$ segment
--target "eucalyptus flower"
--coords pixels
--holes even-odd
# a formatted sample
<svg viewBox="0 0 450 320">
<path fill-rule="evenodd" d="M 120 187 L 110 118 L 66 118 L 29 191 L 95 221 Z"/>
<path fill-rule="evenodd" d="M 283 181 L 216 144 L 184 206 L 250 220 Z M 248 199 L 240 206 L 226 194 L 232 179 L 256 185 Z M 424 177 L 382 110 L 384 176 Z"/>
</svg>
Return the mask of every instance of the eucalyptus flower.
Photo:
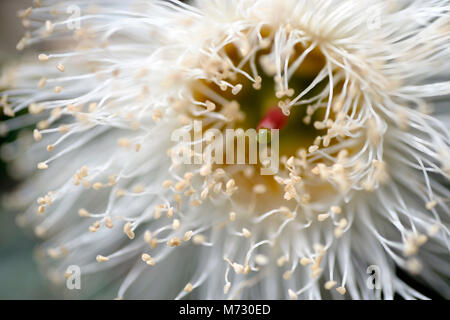
<svg viewBox="0 0 450 320">
<path fill-rule="evenodd" d="M 448 279 L 450 272 L 449 246 L 450 108 L 450 4 L 448 0 L 392 1 L 314 0 L 244 0 L 150 1 L 77 0 L 67 4 L 51 0 L 36 0 L 34 6 L 19 13 L 27 32 L 16 48 L 33 47 L 40 52 L 5 71 L 1 81 L 3 114 L 14 117 L 0 124 L 4 133 L 29 127 L 33 131 L 4 147 L 3 156 L 12 163 L 12 172 L 25 179 L 21 187 L 5 199 L 5 204 L 26 209 L 17 219 L 22 226 L 31 226 L 42 241 L 38 256 L 50 279 L 63 284 L 69 266 L 79 266 L 83 276 L 119 284 L 117 298 L 278 299 L 392 299 L 396 293 L 405 298 L 427 298 L 396 276 L 396 267 L 411 273 L 448 298 L 450 294 Z M 268 163 L 222 163 L 206 156 L 215 140 L 204 135 L 209 128 L 221 133 L 235 129 L 240 136 L 248 130 L 276 129 L 279 133 L 279 167 L 270 174 L 262 174 Z M 194 139 L 188 144 L 173 137 L 181 131 Z M 378 269 L 374 289 L 367 272 L 374 266 Z M 200 137 L 195 136 L 196 123 L 201 125 Z M 180 161 L 179 152 L 186 154 L 189 161 Z M 239 149 L 225 149 L 223 157 Z"/>
</svg>

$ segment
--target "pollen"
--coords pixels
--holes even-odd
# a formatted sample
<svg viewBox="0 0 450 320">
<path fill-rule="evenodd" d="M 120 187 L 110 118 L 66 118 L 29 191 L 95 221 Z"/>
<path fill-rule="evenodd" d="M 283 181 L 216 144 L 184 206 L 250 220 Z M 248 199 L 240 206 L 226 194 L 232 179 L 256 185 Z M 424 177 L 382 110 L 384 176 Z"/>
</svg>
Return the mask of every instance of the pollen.
<svg viewBox="0 0 450 320">
<path fill-rule="evenodd" d="M 94 190 L 100 190 L 103 186 L 104 185 L 100 182 L 97 182 L 92 185 L 92 186 Z"/>
<path fill-rule="evenodd" d="M 332 288 L 336 286 L 337 282 L 335 281 L 329 280 L 331 281 L 327 281 L 324 285 L 324 288 L 327 290 L 331 290 Z"/>
<path fill-rule="evenodd" d="M 39 80 L 38 84 L 38 88 L 42 88 L 41 89 L 45 87 L 47 80 L 45 77 L 43 77 Z"/>
<path fill-rule="evenodd" d="M 277 260 L 276 262 L 278 267 L 282 267 L 283 266 L 288 262 L 288 258 L 287 257 L 283 255 L 284 256 L 280 256 Z"/>
<path fill-rule="evenodd" d="M 165 180 L 162 184 L 162 185 L 164 188 L 168 188 L 173 185 L 173 181 L 169 180 Z"/>
<path fill-rule="evenodd" d="M 427 202 L 426 207 L 427 210 L 431 210 L 435 208 L 438 203 L 436 200 L 432 200 L 432 201 Z"/>
<path fill-rule="evenodd" d="M 109 217 L 107 217 L 105 221 L 105 225 L 107 228 L 112 229 L 114 226 L 111 218 Z"/>
<path fill-rule="evenodd" d="M 123 230 L 126 235 L 127 235 L 130 240 L 133 240 L 135 237 L 135 233 L 132 231 L 131 226 L 131 222 L 128 222 L 124 225 Z"/>
<path fill-rule="evenodd" d="M 245 238 L 249 238 L 253 235 L 252 234 L 248 229 L 244 228 L 242 230 L 242 234 Z"/>
<path fill-rule="evenodd" d="M 38 129 L 34 129 L 33 133 L 33 137 L 35 141 L 41 141 L 42 139 L 42 135 Z"/>
<path fill-rule="evenodd" d="M 194 236 L 193 239 L 192 238 L 194 244 L 199 245 L 203 244 L 206 240 L 205 236 L 200 234 L 198 234 Z"/>
<path fill-rule="evenodd" d="M 48 165 L 46 163 L 42 162 L 38 164 L 37 167 L 39 170 L 43 170 L 48 169 Z"/>
<path fill-rule="evenodd" d="M 287 281 L 291 279 L 292 273 L 293 272 L 289 270 L 283 273 L 283 279 Z"/>
<path fill-rule="evenodd" d="M 339 294 L 344 295 L 346 294 L 346 290 L 345 287 L 341 286 L 337 288 L 336 289 L 336 290 Z"/>
<path fill-rule="evenodd" d="M 100 263 L 109 261 L 109 258 L 101 255 L 97 255 L 96 260 L 98 260 L 96 261 Z"/>
<path fill-rule="evenodd" d="M 333 206 L 332 205 L 331 210 L 334 214 L 340 214 L 342 213 L 342 209 L 338 206 Z"/>
<path fill-rule="evenodd" d="M 231 284 L 232 283 L 228 282 L 224 285 L 223 293 L 226 295 L 228 294 L 231 288 Z"/>
<path fill-rule="evenodd" d="M 290 300 L 297 300 L 298 298 L 297 294 L 292 290 L 290 289 L 289 288 L 288 293 Z"/>
<path fill-rule="evenodd" d="M 49 56 L 45 54 L 39 54 L 38 58 L 39 60 L 40 61 L 45 62 L 43 61 L 47 61 L 49 60 Z"/>
<path fill-rule="evenodd" d="M 129 139 L 125 138 L 120 138 L 118 141 L 119 146 L 123 147 L 124 148 L 129 148 L 131 145 L 131 143 Z"/>
<path fill-rule="evenodd" d="M 184 234 L 183 239 L 183 241 L 187 242 L 191 240 L 193 233 L 193 231 L 188 231 Z"/>
<path fill-rule="evenodd" d="M 141 257 L 142 261 L 144 261 L 147 265 L 151 266 L 155 266 L 156 262 L 155 259 L 148 254 L 144 253 Z"/>
<path fill-rule="evenodd" d="M 305 266 L 310 264 L 314 262 L 311 259 L 304 257 L 299 260 L 301 261 L 299 261 L 302 266 Z"/>
<path fill-rule="evenodd" d="M 174 237 L 170 239 L 167 244 L 168 244 L 169 247 L 175 247 L 180 245 L 181 244 L 181 240 L 177 237 Z"/>
<path fill-rule="evenodd" d="M 187 283 L 183 290 L 188 293 L 192 291 L 193 290 L 193 286 L 192 283 L 188 283 L 188 285 Z"/>
<path fill-rule="evenodd" d="M 39 206 L 38 210 L 38 214 L 44 214 L 46 209 L 45 206 L 41 205 L 42 206 Z"/>
<path fill-rule="evenodd" d="M 80 217 L 87 217 L 89 216 L 89 212 L 85 209 L 81 208 L 83 209 L 79 209 L 78 213 Z"/>
<path fill-rule="evenodd" d="M 172 222 L 172 227 L 174 230 L 178 230 L 180 228 L 181 224 L 179 219 L 174 219 L 173 224 Z"/>
<path fill-rule="evenodd" d="M 58 64 L 57 67 L 57 69 L 61 72 L 65 72 L 65 66 L 62 64 Z"/>
</svg>

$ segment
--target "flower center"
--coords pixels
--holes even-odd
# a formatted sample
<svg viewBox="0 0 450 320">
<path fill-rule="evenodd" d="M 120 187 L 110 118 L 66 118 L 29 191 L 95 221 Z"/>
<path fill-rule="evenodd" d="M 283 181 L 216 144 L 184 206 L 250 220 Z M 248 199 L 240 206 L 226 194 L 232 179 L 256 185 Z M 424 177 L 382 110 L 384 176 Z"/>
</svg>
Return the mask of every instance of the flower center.
<svg viewBox="0 0 450 320">
<path fill-rule="evenodd" d="M 277 151 L 281 165 L 276 175 L 261 175 L 259 170 L 267 164 L 226 164 L 203 163 L 209 173 L 219 169 L 224 171 L 231 184 L 246 192 L 240 192 L 233 196 L 245 202 L 270 191 L 270 197 L 261 200 L 261 207 L 267 207 L 267 201 L 276 206 L 285 205 L 291 201 L 305 205 L 316 202 L 325 203 L 324 198 L 333 202 L 338 195 L 347 192 L 352 184 L 348 171 L 356 173 L 364 171 L 364 164 L 348 158 L 363 147 L 365 134 L 358 122 L 361 112 L 362 99 L 356 86 L 346 72 L 335 65 L 314 41 L 297 36 L 293 30 L 261 28 L 257 31 L 250 31 L 240 39 L 223 43 L 220 50 L 203 51 L 197 62 L 198 68 L 203 73 L 189 85 L 189 92 L 181 104 L 184 108 L 178 108 L 185 116 L 184 120 L 202 120 L 203 131 L 213 128 L 224 132 L 228 129 L 254 130 L 279 129 L 279 147 Z M 250 160 L 248 140 L 245 159 Z M 224 149 L 223 159 L 227 158 L 228 149 Z"/>
<path fill-rule="evenodd" d="M 314 122 L 322 120 L 325 113 L 323 108 L 312 106 L 308 109 L 304 107 L 293 107 L 282 109 L 284 105 L 288 104 L 295 93 L 304 92 L 314 81 L 325 65 L 325 56 L 316 48 L 303 59 L 302 68 L 292 70 L 292 74 L 287 85 L 282 77 L 274 73 L 275 67 L 269 57 L 270 49 L 262 49 L 254 54 L 254 64 L 250 61 L 244 61 L 238 47 L 232 43 L 223 49 L 223 56 L 227 57 L 226 61 L 234 66 L 238 66 L 239 72 L 235 72 L 223 69 L 226 84 L 208 79 L 202 79 L 195 82 L 192 87 L 194 99 L 202 103 L 213 102 L 216 106 L 215 111 L 224 113 L 235 128 L 250 129 L 280 129 L 280 154 L 288 156 L 293 155 L 301 148 L 307 148 L 314 144 L 315 139 L 326 134 L 326 129 L 313 127 Z M 310 100 L 323 91 L 328 84 L 328 79 L 324 78 L 305 93 L 303 100 Z M 301 43 L 294 46 L 289 62 L 290 66 L 305 53 L 305 48 Z M 260 71 L 254 82 L 247 78 L 252 72 L 253 67 Z M 273 128 L 268 124 L 272 121 L 275 121 Z M 334 113 L 330 113 L 330 119 L 334 119 Z M 234 111 L 230 106 L 235 107 Z"/>
</svg>

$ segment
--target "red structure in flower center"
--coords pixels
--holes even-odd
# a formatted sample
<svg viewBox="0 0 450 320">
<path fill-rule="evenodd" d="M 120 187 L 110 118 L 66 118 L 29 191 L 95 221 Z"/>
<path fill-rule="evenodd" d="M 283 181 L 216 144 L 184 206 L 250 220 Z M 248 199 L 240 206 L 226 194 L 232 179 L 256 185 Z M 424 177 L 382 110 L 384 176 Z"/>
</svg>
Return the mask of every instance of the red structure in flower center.
<svg viewBox="0 0 450 320">
<path fill-rule="evenodd" d="M 262 129 L 281 129 L 286 125 L 288 117 L 284 115 L 281 109 L 277 107 L 274 107 L 270 109 L 259 123 L 257 127 L 257 130 Z"/>
</svg>

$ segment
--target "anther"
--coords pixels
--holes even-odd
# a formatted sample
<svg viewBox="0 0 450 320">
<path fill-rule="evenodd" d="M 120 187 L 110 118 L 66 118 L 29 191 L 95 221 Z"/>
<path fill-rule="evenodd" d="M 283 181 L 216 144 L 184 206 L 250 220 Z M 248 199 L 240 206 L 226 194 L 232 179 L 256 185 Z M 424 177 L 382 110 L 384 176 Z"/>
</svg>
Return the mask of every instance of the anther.
<svg viewBox="0 0 450 320">
<path fill-rule="evenodd" d="M 252 235 L 250 231 L 248 229 L 244 228 L 242 230 L 242 235 L 246 238 L 250 238 Z"/>
<path fill-rule="evenodd" d="M 48 165 L 46 163 L 42 162 L 38 164 L 37 167 L 39 170 L 43 170 L 48 169 Z"/>
<path fill-rule="evenodd" d="M 284 271 L 283 278 L 283 279 L 287 281 L 288 279 L 289 281 L 292 275 L 292 271 L 288 270 L 285 272 Z"/>
<path fill-rule="evenodd" d="M 336 289 L 336 290 L 339 294 L 344 295 L 346 294 L 346 290 L 345 287 L 341 286 L 337 288 Z"/>
<path fill-rule="evenodd" d="M 42 135 L 38 129 L 34 129 L 33 133 L 33 137 L 35 141 L 41 141 L 42 137 Z"/>
<path fill-rule="evenodd" d="M 147 265 L 154 266 L 156 262 L 149 254 L 144 253 L 141 257 L 142 261 L 146 262 Z"/>
<path fill-rule="evenodd" d="M 39 80 L 38 84 L 38 88 L 42 88 L 41 89 L 45 87 L 47 79 L 44 77 L 43 77 Z"/>
<path fill-rule="evenodd" d="M 298 299 L 297 295 L 293 290 L 289 289 L 288 292 L 290 300 L 296 300 Z"/>
<path fill-rule="evenodd" d="M 170 239 L 167 244 L 168 244 L 169 247 L 175 247 L 180 245 L 181 243 L 180 239 L 178 237 L 174 237 Z"/>
<path fill-rule="evenodd" d="M 132 231 L 131 226 L 131 222 L 127 222 L 124 226 L 123 229 L 124 233 L 128 236 L 129 239 L 133 240 L 135 236 L 135 233 Z"/>
<path fill-rule="evenodd" d="M 183 241 L 187 242 L 191 240 L 193 233 L 193 231 L 188 231 L 184 234 L 183 239 Z"/>
<path fill-rule="evenodd" d="M 332 288 L 336 286 L 337 282 L 335 281 L 329 280 L 331 281 L 327 281 L 324 285 L 324 288 L 327 290 L 331 290 Z"/>
<path fill-rule="evenodd" d="M 300 263 L 303 267 L 304 266 L 308 265 L 314 262 L 311 259 L 304 257 L 300 259 Z"/>
<path fill-rule="evenodd" d="M 65 72 L 65 66 L 64 65 L 60 63 L 60 64 L 57 65 L 57 69 L 62 72 Z"/>
<path fill-rule="evenodd" d="M 433 209 L 437 206 L 438 202 L 435 200 L 431 200 L 433 201 L 429 201 L 426 205 L 426 209 L 431 211 Z"/>
<path fill-rule="evenodd" d="M 338 206 L 333 206 L 330 208 L 332 213 L 337 214 L 338 214 L 342 213 L 342 209 Z"/>
<path fill-rule="evenodd" d="M 47 61 L 49 60 L 49 56 L 45 54 L 39 54 L 38 58 L 40 62 L 41 61 L 42 62 Z"/>
<path fill-rule="evenodd" d="M 82 209 L 79 209 L 78 213 L 80 217 L 87 217 L 89 216 L 89 212 L 85 209 L 81 208 Z"/>
<path fill-rule="evenodd" d="M 284 266 L 288 261 L 287 257 L 283 255 L 284 256 L 279 257 L 277 260 L 277 265 L 280 267 Z"/>
<path fill-rule="evenodd" d="M 198 234 L 194 236 L 192 241 L 193 241 L 194 244 L 199 245 L 203 244 L 206 240 L 205 236 L 201 235 L 202 234 Z"/>
<path fill-rule="evenodd" d="M 231 284 L 232 283 L 228 282 L 224 285 L 224 289 L 223 291 L 225 295 L 228 294 L 231 288 Z"/>
<path fill-rule="evenodd" d="M 112 219 L 109 217 L 107 217 L 105 221 L 105 225 L 107 228 L 112 229 L 113 227 Z"/>
<path fill-rule="evenodd" d="M 47 33 L 50 34 L 54 31 L 54 27 L 51 21 L 47 20 L 45 23 L 45 28 Z"/>
<path fill-rule="evenodd" d="M 235 95 L 239 94 L 239 93 L 242 89 L 243 88 L 242 84 L 237 84 L 239 85 L 234 86 L 232 90 L 232 94 Z"/>
<path fill-rule="evenodd" d="M 184 287 L 184 291 L 188 293 L 192 291 L 193 289 L 193 285 L 190 283 L 189 283 Z"/>
<path fill-rule="evenodd" d="M 321 222 L 325 221 L 330 215 L 328 214 L 319 214 L 318 217 L 318 221 Z"/>
<path fill-rule="evenodd" d="M 179 229 L 181 225 L 180 220 L 176 219 L 175 218 L 172 224 L 172 227 L 174 230 L 178 230 Z"/>
<path fill-rule="evenodd" d="M 109 261 L 109 258 L 101 255 L 97 255 L 96 257 L 96 261 L 100 263 Z"/>
</svg>

